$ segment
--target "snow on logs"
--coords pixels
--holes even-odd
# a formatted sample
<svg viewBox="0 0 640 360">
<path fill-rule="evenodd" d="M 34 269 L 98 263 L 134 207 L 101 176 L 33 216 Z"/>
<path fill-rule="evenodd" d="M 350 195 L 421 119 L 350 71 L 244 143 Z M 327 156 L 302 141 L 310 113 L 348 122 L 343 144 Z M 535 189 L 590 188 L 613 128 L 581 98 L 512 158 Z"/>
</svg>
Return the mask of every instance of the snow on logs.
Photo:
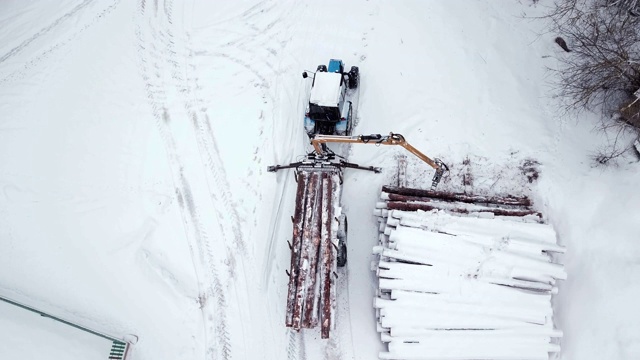
<svg viewBox="0 0 640 360">
<path fill-rule="evenodd" d="M 556 244 L 556 235 L 552 227 L 543 222 L 541 214 L 532 210 L 528 198 L 504 197 L 484 197 L 405 188 L 383 187 L 382 198 L 374 213 L 379 217 L 379 245 L 373 248 L 377 258 L 373 269 L 378 276 L 379 288 L 374 303 L 382 341 L 387 344 L 387 351 L 379 353 L 380 359 L 520 359 L 549 359 L 549 354 L 561 351 L 555 339 L 562 336 L 562 332 L 553 328 L 552 294 L 557 292 L 556 281 L 567 278 L 563 265 L 552 262 L 552 253 L 564 253 L 564 248 Z"/>
<path fill-rule="evenodd" d="M 299 330 L 303 328 L 313 328 L 320 324 L 322 338 L 328 338 L 330 330 L 334 327 L 334 311 L 336 304 L 335 281 L 334 274 L 336 270 L 337 222 L 341 210 L 339 206 L 340 186 L 338 170 L 326 169 L 313 171 L 301 170 L 297 172 L 297 188 L 295 213 L 293 219 L 293 237 L 291 245 L 291 257 L 286 314 L 286 326 Z"/>
</svg>

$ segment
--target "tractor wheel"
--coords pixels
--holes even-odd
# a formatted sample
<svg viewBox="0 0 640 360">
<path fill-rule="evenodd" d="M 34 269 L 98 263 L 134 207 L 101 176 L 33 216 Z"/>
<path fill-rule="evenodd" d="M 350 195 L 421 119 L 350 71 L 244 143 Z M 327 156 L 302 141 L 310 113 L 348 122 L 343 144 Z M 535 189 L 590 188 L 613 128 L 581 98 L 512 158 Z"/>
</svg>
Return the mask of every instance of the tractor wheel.
<svg viewBox="0 0 640 360">
<path fill-rule="evenodd" d="M 337 267 L 344 267 L 347 262 L 347 241 L 348 223 L 347 218 L 344 214 L 340 216 L 340 222 L 337 235 L 339 244 L 338 243 L 337 260 Z"/>
<path fill-rule="evenodd" d="M 325 65 L 318 65 L 317 70 L 317 72 L 327 72 L 327 66 Z"/>
<path fill-rule="evenodd" d="M 348 86 L 350 89 L 354 89 L 358 87 L 359 81 L 359 68 L 356 66 L 352 66 L 348 74 Z"/>
<path fill-rule="evenodd" d="M 343 267 L 346 265 L 347 261 L 347 249 L 346 244 L 344 241 L 340 241 L 340 242 L 337 254 L 337 266 L 339 267 Z"/>
</svg>

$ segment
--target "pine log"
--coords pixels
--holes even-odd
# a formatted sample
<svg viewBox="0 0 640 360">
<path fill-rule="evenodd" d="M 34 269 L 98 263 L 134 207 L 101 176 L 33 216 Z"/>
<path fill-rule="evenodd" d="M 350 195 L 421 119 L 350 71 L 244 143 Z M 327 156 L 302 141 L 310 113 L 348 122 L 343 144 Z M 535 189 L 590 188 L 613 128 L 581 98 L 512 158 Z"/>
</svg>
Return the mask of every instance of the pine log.
<svg viewBox="0 0 640 360">
<path fill-rule="evenodd" d="M 286 321 L 285 323 L 287 327 L 293 326 L 293 316 L 298 277 L 298 273 L 300 265 L 300 261 L 301 241 L 306 203 L 306 197 L 305 195 L 309 178 L 309 172 L 300 171 L 298 175 L 298 181 L 297 185 L 295 210 L 293 220 L 293 232 L 291 254 L 288 291 L 287 296 Z"/>
<path fill-rule="evenodd" d="M 382 198 L 387 201 L 395 201 L 413 203 L 413 202 L 422 203 L 435 203 L 437 207 L 437 202 L 450 204 L 457 203 L 472 204 L 481 207 L 505 207 L 508 209 L 512 209 L 529 210 L 530 206 L 529 205 L 513 204 L 504 204 L 495 202 L 483 201 L 462 201 L 442 199 L 435 197 L 413 196 L 390 193 L 382 193 Z"/>
<path fill-rule="evenodd" d="M 300 330 L 302 326 L 302 317 L 304 308 L 305 292 L 306 289 L 304 285 L 309 273 L 308 269 L 309 261 L 309 246 L 311 239 L 313 228 L 313 220 L 316 201 L 316 191 L 319 185 L 319 173 L 311 173 L 310 178 L 307 184 L 305 194 L 305 202 L 303 228 L 301 242 L 301 247 L 298 273 L 295 292 L 295 300 L 293 310 L 293 316 L 292 327 L 297 330 Z"/>
<path fill-rule="evenodd" d="M 333 201 L 335 188 L 338 185 L 333 181 L 333 177 L 330 177 L 323 188 L 323 198 L 329 200 L 323 203 L 322 212 L 322 221 L 323 225 L 321 234 L 320 257 L 321 268 L 320 299 L 320 312 L 321 336 L 324 340 L 329 337 L 329 333 L 332 325 L 332 306 L 331 302 L 332 282 L 332 278 L 333 246 L 331 241 L 334 236 L 332 227 L 334 215 L 334 205 Z"/>
<path fill-rule="evenodd" d="M 306 328 L 311 328 L 315 326 L 314 317 L 317 322 L 316 293 L 317 268 L 318 260 L 318 252 L 323 224 L 323 208 L 324 204 L 327 200 L 325 196 L 325 186 L 327 181 L 328 173 L 322 172 L 317 186 L 314 190 L 315 192 L 314 196 L 316 200 L 313 207 L 312 215 L 310 220 L 311 232 L 310 237 L 306 245 L 308 249 L 307 254 L 308 263 L 307 268 L 307 275 L 303 282 L 305 298 L 304 311 L 302 326 Z"/>
<path fill-rule="evenodd" d="M 477 195 L 469 195 L 461 193 L 456 193 L 441 191 L 407 188 L 388 186 L 383 186 L 381 191 L 392 194 L 421 197 L 434 198 L 446 201 L 456 201 L 468 203 L 488 203 L 506 205 L 510 205 L 531 206 L 531 202 L 529 198 L 525 197 L 503 196 L 497 197 L 493 197 Z"/>
<path fill-rule="evenodd" d="M 436 206 L 430 205 L 423 203 L 412 203 L 389 201 L 386 206 L 390 210 L 417 211 L 420 210 L 424 211 L 441 210 L 441 208 Z M 497 216 L 509 216 L 520 217 L 530 215 L 534 215 L 541 218 L 542 216 L 540 213 L 532 210 L 514 210 L 493 208 L 487 208 L 487 210 L 481 212 L 490 212 Z M 458 207 L 446 208 L 446 210 L 456 213 L 468 214 L 474 212 L 467 209 Z"/>
</svg>

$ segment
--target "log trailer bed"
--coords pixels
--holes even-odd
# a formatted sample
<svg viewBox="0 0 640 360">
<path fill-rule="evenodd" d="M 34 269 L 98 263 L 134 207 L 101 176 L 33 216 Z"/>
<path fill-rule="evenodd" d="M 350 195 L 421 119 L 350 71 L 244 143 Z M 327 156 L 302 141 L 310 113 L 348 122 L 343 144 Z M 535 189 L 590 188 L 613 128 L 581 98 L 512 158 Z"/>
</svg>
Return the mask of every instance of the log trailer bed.
<svg viewBox="0 0 640 360">
<path fill-rule="evenodd" d="M 432 183 L 432 188 L 436 186 L 443 174 L 448 168 L 439 159 L 432 160 L 407 143 L 402 135 L 393 133 L 387 136 L 377 134 L 354 136 L 341 136 L 315 135 L 311 142 L 315 150 L 308 154 L 305 160 L 291 164 L 269 166 L 267 171 L 274 172 L 285 169 L 295 169 L 295 176 L 297 184 L 295 210 L 292 217 L 293 227 L 292 240 L 289 244 L 291 254 L 286 310 L 286 326 L 299 331 L 303 328 L 314 328 L 320 324 L 322 339 L 328 338 L 331 329 L 335 328 L 336 288 L 337 268 L 346 265 L 347 218 L 342 212 L 340 201 L 341 196 L 342 172 L 345 168 L 365 170 L 378 173 L 381 169 L 371 166 L 366 167 L 347 162 L 332 152 L 325 143 L 357 143 L 377 145 L 399 145 L 416 155 L 436 170 Z"/>
<path fill-rule="evenodd" d="M 337 268 L 346 264 L 347 221 L 340 204 L 343 168 L 351 168 L 379 172 L 377 167 L 365 167 L 339 160 L 334 156 L 311 153 L 305 161 L 282 166 L 272 166 L 267 169 L 273 172 L 284 169 L 295 168 L 295 177 L 297 182 L 295 211 L 292 217 L 293 227 L 293 235 L 290 243 L 291 259 L 287 296 L 286 317 L 285 326 L 298 330 L 305 328 L 314 328 L 320 324 L 322 338 L 328 338 L 331 329 L 335 328 L 336 288 Z"/>
<path fill-rule="evenodd" d="M 341 213 L 340 201 L 341 185 L 341 171 L 339 167 L 329 166 L 320 168 L 302 167 L 298 169 L 296 174 L 297 184 L 295 212 L 293 218 L 293 237 L 291 245 L 291 262 L 287 297 L 286 326 L 299 330 L 303 328 L 313 328 L 320 323 L 322 338 L 327 338 L 334 323 L 333 316 L 336 304 L 335 282 L 339 244 L 339 240 L 337 235 Z"/>
</svg>

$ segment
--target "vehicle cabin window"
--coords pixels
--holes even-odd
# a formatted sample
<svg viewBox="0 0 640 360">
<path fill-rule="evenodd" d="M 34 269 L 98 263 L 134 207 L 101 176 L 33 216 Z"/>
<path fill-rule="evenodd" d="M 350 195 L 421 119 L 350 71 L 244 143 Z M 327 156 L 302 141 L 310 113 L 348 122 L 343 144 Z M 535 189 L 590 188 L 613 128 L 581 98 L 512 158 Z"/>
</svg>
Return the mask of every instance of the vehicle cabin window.
<svg viewBox="0 0 640 360">
<path fill-rule="evenodd" d="M 310 104 L 309 113 L 309 117 L 314 120 L 319 121 L 340 121 L 341 117 L 340 111 L 339 111 L 338 107 L 327 107 L 319 106 L 314 104 Z"/>
</svg>

